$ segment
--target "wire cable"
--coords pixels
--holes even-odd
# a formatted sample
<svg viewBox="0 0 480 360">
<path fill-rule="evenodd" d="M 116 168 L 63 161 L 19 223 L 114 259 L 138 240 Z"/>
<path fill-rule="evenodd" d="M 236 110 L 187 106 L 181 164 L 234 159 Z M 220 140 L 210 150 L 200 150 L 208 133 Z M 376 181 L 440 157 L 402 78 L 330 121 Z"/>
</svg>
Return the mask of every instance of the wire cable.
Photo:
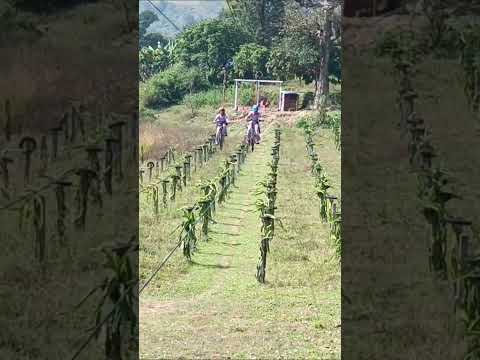
<svg viewBox="0 0 480 360">
<path fill-rule="evenodd" d="M 170 24 L 179 32 L 183 31 L 168 17 L 150 0 L 146 0 L 152 5 L 150 6 L 154 7 Z"/>
</svg>

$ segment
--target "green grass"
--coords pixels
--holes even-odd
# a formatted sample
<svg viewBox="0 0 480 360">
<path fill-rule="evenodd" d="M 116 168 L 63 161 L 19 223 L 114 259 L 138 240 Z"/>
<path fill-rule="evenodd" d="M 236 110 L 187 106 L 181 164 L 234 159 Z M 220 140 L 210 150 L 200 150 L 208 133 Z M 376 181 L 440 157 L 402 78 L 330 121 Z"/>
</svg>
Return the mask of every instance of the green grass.
<svg viewBox="0 0 480 360">
<path fill-rule="evenodd" d="M 340 265 L 333 249 L 328 242 L 328 229 L 318 218 L 318 203 L 310 200 L 315 196 L 301 129 L 285 129 L 282 135 L 281 156 L 279 167 L 277 213 L 284 226 L 283 231 L 278 225 L 267 261 L 267 285 L 261 285 L 255 280 L 256 265 L 259 257 L 260 220 L 254 206 L 256 183 L 266 175 L 273 133 L 248 157 L 235 188 L 224 206 L 220 208 L 214 218 L 219 223 L 213 226 L 208 242 L 200 241 L 199 250 L 192 258 L 193 262 L 189 265 L 179 250 L 141 297 L 140 349 L 142 358 L 174 357 L 201 358 L 230 357 L 235 359 L 266 358 L 340 358 Z M 169 249 L 174 241 L 156 236 L 155 223 L 141 223 L 141 272 L 145 275 L 161 260 L 160 249 Z M 329 140 L 325 144 L 325 155 L 330 150 L 331 163 L 339 167 L 339 154 Z M 336 184 L 340 184 L 339 171 L 331 171 Z M 167 227 L 172 228 L 175 221 L 167 221 Z M 166 224 L 162 216 L 161 223 Z"/>
</svg>

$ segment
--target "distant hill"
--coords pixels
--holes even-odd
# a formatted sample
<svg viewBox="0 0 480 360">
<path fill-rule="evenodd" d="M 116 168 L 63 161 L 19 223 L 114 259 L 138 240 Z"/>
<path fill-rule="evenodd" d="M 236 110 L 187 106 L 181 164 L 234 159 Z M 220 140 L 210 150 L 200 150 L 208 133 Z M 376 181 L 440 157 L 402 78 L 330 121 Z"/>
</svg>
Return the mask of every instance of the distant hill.
<svg viewBox="0 0 480 360">
<path fill-rule="evenodd" d="M 173 1 L 157 0 L 152 2 L 169 18 L 181 29 L 185 27 L 199 22 L 206 19 L 217 17 L 226 4 L 224 0 L 179 0 Z M 139 5 L 139 9 L 140 13 L 144 11 L 149 10 L 158 15 L 159 21 L 155 22 L 148 28 L 148 32 L 158 32 L 167 37 L 174 37 L 178 32 L 147 0 L 140 0 Z"/>
</svg>

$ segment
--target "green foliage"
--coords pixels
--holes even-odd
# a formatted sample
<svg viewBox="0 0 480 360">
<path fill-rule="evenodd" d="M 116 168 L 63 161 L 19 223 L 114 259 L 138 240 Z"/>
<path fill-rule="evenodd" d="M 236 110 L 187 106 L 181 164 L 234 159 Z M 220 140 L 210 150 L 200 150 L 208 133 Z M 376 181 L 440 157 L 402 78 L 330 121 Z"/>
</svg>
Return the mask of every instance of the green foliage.
<svg viewBox="0 0 480 360">
<path fill-rule="evenodd" d="M 308 82 L 314 81 L 317 65 L 319 61 L 319 53 L 316 47 L 316 42 L 305 36 L 301 36 L 294 34 L 285 37 L 273 48 L 267 66 L 268 70 L 276 79 L 285 80 L 291 79 L 295 77 L 299 77 Z"/>
<path fill-rule="evenodd" d="M 123 345 L 127 343 L 127 337 L 133 340 L 138 319 L 136 311 L 138 306 L 137 299 L 137 279 L 134 272 L 132 264 L 132 260 L 138 256 L 139 246 L 134 237 L 128 243 L 112 247 L 106 247 L 102 249 L 105 259 L 104 268 L 109 274 L 100 285 L 94 288 L 77 306 L 78 307 L 85 303 L 87 299 L 98 292 L 102 294 L 95 311 L 95 323 L 94 334 L 97 339 L 100 335 L 102 329 L 105 329 L 105 354 L 107 359 L 120 359 L 125 349 L 122 351 Z"/>
<path fill-rule="evenodd" d="M 314 132 L 311 121 L 303 118 L 300 127 L 304 129 L 305 141 L 306 141 L 307 153 L 312 162 L 311 168 L 311 172 L 315 179 L 315 191 L 319 199 L 320 205 L 319 210 L 320 218 L 329 225 L 330 231 L 330 239 L 336 251 L 337 256 L 340 257 L 342 244 L 341 233 L 341 213 L 337 211 L 337 198 L 335 197 L 329 196 L 328 192 L 331 186 L 324 170 L 319 161 L 319 157 L 315 150 L 315 146 L 312 136 Z M 325 112 L 322 117 L 326 117 Z"/>
<path fill-rule="evenodd" d="M 224 103 L 223 98 L 223 91 L 222 87 L 214 87 L 207 90 L 193 93 L 193 94 L 185 96 L 184 103 L 188 106 L 195 106 L 196 108 L 207 107 L 218 107 L 218 105 Z M 256 95 L 254 87 L 250 86 L 246 86 L 241 88 L 239 95 L 239 104 L 242 106 L 253 105 L 256 100 Z M 278 102 L 278 89 L 269 89 L 265 87 L 261 90 L 261 95 L 270 99 L 271 106 L 275 106 Z M 233 104 L 234 94 L 234 87 L 231 86 L 226 89 L 225 98 L 225 103 Z"/>
<path fill-rule="evenodd" d="M 197 114 L 197 110 L 201 107 L 200 103 L 201 99 L 198 95 L 197 97 L 198 92 L 197 94 L 187 94 L 183 99 L 183 104 L 190 110 L 191 114 L 191 118 L 194 118 Z"/>
<path fill-rule="evenodd" d="M 241 45 L 252 40 L 246 31 L 233 22 L 215 19 L 202 22 L 191 27 L 182 33 L 177 40 L 177 46 L 175 50 L 175 58 L 176 62 L 181 62 L 188 66 L 194 66 L 199 67 L 211 84 L 219 84 L 223 79 L 221 72 L 224 65 L 232 61 L 235 54 L 239 49 Z"/>
<path fill-rule="evenodd" d="M 166 70 L 151 77 L 150 79 L 140 86 L 140 93 L 141 107 L 154 108 L 161 108 L 178 103 L 183 99 L 183 97 L 191 91 L 196 91 L 206 89 L 207 85 L 201 71 L 197 68 L 193 67 L 189 68 L 180 64 L 176 64 Z"/>
<path fill-rule="evenodd" d="M 234 57 L 234 65 L 235 73 L 238 77 L 245 78 L 254 78 L 256 73 L 259 72 L 262 78 L 266 78 L 267 72 L 266 66 L 269 56 L 269 51 L 266 47 L 259 45 L 255 43 L 249 43 L 241 46 L 239 50 Z"/>
<path fill-rule="evenodd" d="M 140 50 L 139 55 L 139 75 L 141 81 L 145 81 L 155 74 L 156 74 L 166 69 L 171 63 L 171 58 L 169 55 L 168 51 L 163 48 L 158 48 L 148 47 Z"/>
<path fill-rule="evenodd" d="M 182 208 L 183 214 L 182 231 L 180 235 L 180 238 L 183 243 L 183 253 L 185 257 L 189 260 L 191 260 L 191 257 L 196 249 L 197 236 L 196 235 L 196 218 L 193 207 L 185 207 L 187 208 Z"/>
<path fill-rule="evenodd" d="M 329 61 L 329 73 L 330 81 L 333 83 L 340 83 L 342 78 L 342 70 L 341 72 L 342 65 L 341 61 L 342 57 L 341 52 L 342 51 L 341 44 L 334 44 L 331 48 L 330 56 Z"/>
<path fill-rule="evenodd" d="M 321 52 L 319 48 L 319 43 L 317 39 L 306 34 L 290 33 L 286 33 L 282 39 L 272 49 L 267 65 L 268 71 L 276 78 L 282 80 L 286 80 L 298 77 L 309 83 L 314 80 L 318 72 L 318 65 L 320 62 Z M 339 82 L 341 79 L 341 47 L 337 45 L 332 45 L 330 55 L 329 68 L 329 72 L 332 82 Z"/>
<path fill-rule="evenodd" d="M 193 106 L 196 108 L 206 107 L 207 106 L 212 107 L 216 107 L 223 102 L 223 93 L 221 88 L 216 87 L 206 91 L 199 92 L 189 95 L 185 96 L 184 102 L 189 105 Z M 231 93 L 231 90 L 228 92 Z M 229 96 L 229 94 L 225 96 Z"/>
<path fill-rule="evenodd" d="M 149 47 L 156 48 L 160 46 L 161 47 L 165 46 L 168 43 L 164 36 L 163 36 L 159 33 L 149 33 L 142 37 L 140 37 L 140 41 L 139 42 L 140 48 Z"/>
<path fill-rule="evenodd" d="M 147 33 L 147 29 L 151 26 L 150 25 L 159 20 L 158 16 L 151 11 L 142 11 L 139 16 L 139 45 L 141 49 L 148 47 L 157 48 L 159 44 L 162 48 L 167 44 L 167 40 L 164 36 L 157 32 Z"/>
<path fill-rule="evenodd" d="M 393 60 L 395 65 L 400 66 L 404 66 L 406 65 L 411 66 L 418 63 L 422 58 L 428 46 L 427 39 L 420 37 L 412 31 L 391 30 L 384 33 L 378 42 L 376 49 L 375 49 L 378 56 L 388 56 Z"/>
<path fill-rule="evenodd" d="M 319 110 L 321 111 L 316 111 L 304 117 L 298 121 L 296 126 L 299 128 L 303 128 L 307 133 L 311 134 L 314 130 L 319 128 L 330 129 L 332 130 L 334 136 L 334 140 L 338 150 L 340 149 L 341 141 L 341 110 Z"/>
<path fill-rule="evenodd" d="M 158 16 L 151 11 L 147 10 L 140 13 L 139 18 L 139 29 L 140 45 L 142 42 L 143 37 L 147 34 L 147 30 L 150 25 L 156 21 L 159 21 Z"/>
<path fill-rule="evenodd" d="M 233 21 L 237 22 L 240 26 L 248 31 L 257 44 L 264 46 L 270 47 L 280 32 L 284 21 L 286 0 L 264 0 L 260 1 L 246 0 L 230 0 L 229 3 L 232 10 L 233 14 L 229 11 L 224 13 L 223 16 L 229 18 Z"/>
</svg>

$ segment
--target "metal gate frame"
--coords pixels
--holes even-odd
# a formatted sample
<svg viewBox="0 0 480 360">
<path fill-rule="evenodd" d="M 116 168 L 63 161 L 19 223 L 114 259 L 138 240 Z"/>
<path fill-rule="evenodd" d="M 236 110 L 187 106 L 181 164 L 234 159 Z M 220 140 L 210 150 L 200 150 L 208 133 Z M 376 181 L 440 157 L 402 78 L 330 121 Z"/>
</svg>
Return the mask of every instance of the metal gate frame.
<svg viewBox="0 0 480 360">
<path fill-rule="evenodd" d="M 275 80 L 264 80 L 256 79 L 258 80 L 250 79 L 234 79 L 235 81 L 235 99 L 234 108 L 236 112 L 238 109 L 238 103 L 239 83 L 243 82 L 252 83 L 252 82 L 256 84 L 256 101 L 257 105 L 259 104 L 260 92 L 260 84 L 264 83 L 268 83 L 279 84 L 279 93 L 278 110 L 280 110 L 281 97 L 282 87 L 283 81 Z"/>
</svg>

